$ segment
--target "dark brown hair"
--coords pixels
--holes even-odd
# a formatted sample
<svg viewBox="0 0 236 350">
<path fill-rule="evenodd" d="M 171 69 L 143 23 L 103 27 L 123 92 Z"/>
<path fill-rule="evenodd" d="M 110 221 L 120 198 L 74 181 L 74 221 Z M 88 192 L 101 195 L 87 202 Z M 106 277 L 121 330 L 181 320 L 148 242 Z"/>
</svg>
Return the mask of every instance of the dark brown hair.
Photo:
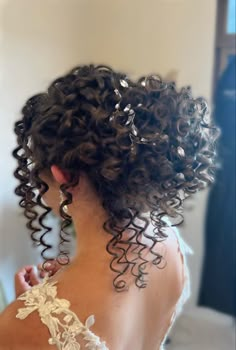
<svg viewBox="0 0 236 350">
<path fill-rule="evenodd" d="M 21 197 L 20 204 L 28 221 L 27 226 L 31 231 L 31 237 L 36 245 L 43 245 L 42 258 L 48 259 L 46 252 L 51 248 L 45 237 L 51 228 L 46 225 L 45 218 L 51 209 L 42 202 L 42 196 L 48 189 L 47 184 L 40 179 L 40 173 L 55 164 L 69 173 L 71 181 L 61 186 L 65 199 L 60 208 L 60 213 L 63 220 L 60 235 L 60 251 L 58 256 L 68 256 L 69 252 L 63 249 L 63 244 L 69 240 L 69 235 L 66 229 L 71 223 L 71 218 L 64 210 L 66 205 L 72 203 L 72 197 L 68 189 L 78 183 L 80 171 L 85 172 L 102 200 L 103 206 L 109 215 L 109 219 L 103 226 L 111 236 L 107 249 L 111 256 L 110 268 L 116 273 L 113 283 L 116 290 L 124 290 L 126 283 L 122 276 L 129 270 L 134 277 L 136 285 L 141 288 L 146 287 L 145 266 L 150 260 L 145 259 L 142 253 L 147 246 L 141 242 L 142 234 L 152 242 L 150 250 L 153 264 L 160 266 L 163 256 L 155 251 L 155 245 L 167 237 L 163 229 L 166 225 L 163 216 L 170 216 L 182 219 L 182 203 L 185 198 L 213 181 L 214 175 L 215 140 L 218 132 L 209 119 L 209 113 L 206 101 L 202 97 L 193 99 L 190 86 L 177 91 L 174 82 L 164 82 L 158 75 L 143 77 L 136 81 L 129 79 L 125 74 L 117 72 L 108 67 L 89 65 L 76 67 L 67 74 L 57 79 L 51 84 L 46 92 L 34 96 L 27 101 L 22 111 L 23 118 L 15 123 L 18 146 L 13 153 L 19 164 L 14 174 L 20 183 L 15 192 Z M 152 236 L 147 234 L 146 229 L 150 221 L 156 227 Z M 123 233 L 128 227 L 132 233 L 129 239 L 124 239 Z M 131 251 L 136 253 L 137 259 L 130 260 L 127 254 Z M 136 217 L 144 224 L 139 226 L 135 221 Z M 149 213 L 149 219 L 143 213 Z"/>
</svg>

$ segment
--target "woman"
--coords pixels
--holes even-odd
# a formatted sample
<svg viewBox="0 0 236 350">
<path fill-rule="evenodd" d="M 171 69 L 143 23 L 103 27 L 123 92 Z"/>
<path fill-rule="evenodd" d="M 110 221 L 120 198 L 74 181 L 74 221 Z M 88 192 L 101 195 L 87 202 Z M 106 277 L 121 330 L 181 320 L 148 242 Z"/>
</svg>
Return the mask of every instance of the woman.
<svg viewBox="0 0 236 350">
<path fill-rule="evenodd" d="M 51 246 L 46 242 L 51 229 L 44 220 L 51 210 L 61 217 L 60 241 L 57 262 L 63 266 L 50 278 L 48 274 L 40 284 L 31 267 L 26 267 L 16 276 L 17 298 L 2 314 L 0 322 L 0 349 L 50 349 L 73 350 L 83 349 L 138 350 L 156 350 L 162 348 L 168 332 L 189 293 L 183 243 L 165 218 L 170 216 L 175 218 L 176 224 L 182 221 L 181 206 L 184 198 L 213 181 L 214 170 L 213 161 L 216 130 L 205 120 L 208 112 L 206 102 L 201 98 L 193 99 L 190 87 L 177 92 L 174 83 L 165 83 L 157 76 L 144 77 L 134 81 L 108 67 L 91 65 L 77 67 L 51 84 L 46 93 L 39 94 L 28 100 L 22 111 L 24 117 L 14 125 L 19 147 L 13 152 L 19 166 L 14 174 L 20 183 L 15 192 L 21 197 L 20 204 L 28 221 L 27 226 L 31 231 L 31 237 L 35 245 L 42 245 L 43 270 L 51 269 L 46 264 L 53 262 L 54 257 L 50 255 Z M 66 245 L 69 241 L 72 221 L 77 237 L 77 253 L 71 262 Z"/>
</svg>

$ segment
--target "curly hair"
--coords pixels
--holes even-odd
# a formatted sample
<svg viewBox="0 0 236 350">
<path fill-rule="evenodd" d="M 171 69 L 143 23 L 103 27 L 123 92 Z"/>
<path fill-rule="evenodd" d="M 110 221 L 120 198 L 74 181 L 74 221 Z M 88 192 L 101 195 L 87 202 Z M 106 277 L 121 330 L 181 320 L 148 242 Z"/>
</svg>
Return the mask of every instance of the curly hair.
<svg viewBox="0 0 236 350">
<path fill-rule="evenodd" d="M 183 220 L 182 205 L 185 198 L 214 181 L 215 168 L 214 161 L 216 155 L 215 148 L 218 130 L 211 122 L 206 101 L 202 97 L 194 99 L 190 87 L 185 87 L 178 92 L 174 82 L 164 82 L 159 75 L 152 75 L 133 81 L 123 73 L 117 72 L 106 66 L 87 65 L 74 68 L 67 74 L 53 81 L 46 92 L 34 96 L 28 100 L 22 110 L 23 117 L 15 123 L 18 146 L 12 153 L 19 163 L 14 175 L 20 182 L 14 193 L 21 197 L 20 204 L 27 219 L 27 228 L 31 230 L 31 237 L 35 245 L 43 245 L 41 254 L 45 261 L 48 259 L 46 252 L 53 247 L 46 242 L 46 236 L 52 229 L 44 222 L 51 209 L 42 202 L 42 196 L 48 191 L 48 186 L 40 177 L 40 173 L 55 164 L 70 174 L 70 181 L 60 187 L 65 199 L 60 206 L 61 224 L 58 260 L 62 264 L 62 255 L 69 263 L 69 252 L 63 248 L 64 243 L 71 240 L 66 228 L 72 223 L 71 217 L 66 213 L 65 206 L 73 202 L 72 196 L 68 189 L 79 183 L 80 171 L 84 171 L 95 188 L 109 217 L 102 227 L 112 236 L 106 248 L 111 257 L 110 268 L 115 274 L 113 285 L 118 292 L 127 288 L 123 275 L 130 270 L 138 288 L 145 288 L 147 284 L 145 267 L 150 261 L 159 268 L 164 257 L 155 250 L 156 244 L 166 239 L 167 235 L 164 231 L 166 224 L 164 217 L 169 216 L 177 218 L 179 223 Z M 152 236 L 145 231 L 151 221 L 155 229 Z M 151 242 L 149 247 L 140 240 L 143 234 Z M 151 258 L 145 259 L 143 252 L 148 247 Z M 123 234 L 128 228 L 132 233 L 127 240 Z M 135 253 L 136 258 L 131 260 L 128 255 L 129 251 Z M 135 219 L 139 220 L 143 224 L 136 224 Z"/>
</svg>

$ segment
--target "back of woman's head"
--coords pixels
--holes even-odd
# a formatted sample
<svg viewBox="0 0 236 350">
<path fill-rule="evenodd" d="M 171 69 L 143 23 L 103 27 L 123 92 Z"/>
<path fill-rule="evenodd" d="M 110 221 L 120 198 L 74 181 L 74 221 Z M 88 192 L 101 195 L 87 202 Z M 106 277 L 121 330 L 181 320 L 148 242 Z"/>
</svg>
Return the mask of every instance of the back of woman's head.
<svg viewBox="0 0 236 350">
<path fill-rule="evenodd" d="M 130 268 L 138 287 L 145 287 L 144 271 L 147 260 L 141 255 L 146 246 L 140 239 L 150 220 L 155 227 L 153 236 L 148 238 L 152 241 L 150 250 L 153 254 L 153 263 L 159 265 L 163 257 L 154 251 L 155 243 L 165 238 L 163 215 L 182 218 L 181 209 L 183 199 L 213 181 L 215 152 L 214 147 L 217 131 L 208 119 L 208 109 L 204 98 L 193 99 L 190 87 L 177 91 L 174 83 L 163 82 L 159 76 L 149 76 L 133 81 L 124 74 L 116 72 L 107 66 L 78 66 L 64 76 L 57 79 L 50 85 L 46 93 L 39 94 L 29 99 L 22 110 L 23 118 L 15 124 L 15 131 L 18 137 L 18 148 L 13 152 L 18 161 L 18 167 L 14 175 L 21 181 L 15 192 L 22 197 L 20 204 L 23 208 L 28 221 L 27 227 L 31 229 L 31 236 L 34 242 L 44 245 L 42 255 L 46 260 L 46 252 L 51 246 L 46 243 L 45 235 L 50 229 L 43 220 L 50 209 L 42 201 L 43 194 L 48 190 L 48 186 L 40 177 L 40 173 L 55 165 L 69 173 L 69 181 L 61 186 L 65 199 L 61 205 L 62 227 L 61 234 L 61 255 L 68 254 L 62 249 L 63 242 L 67 241 L 66 228 L 72 221 L 64 209 L 73 200 L 69 188 L 78 184 L 80 173 L 85 173 L 99 196 L 103 206 L 109 216 L 109 220 L 104 224 L 104 228 L 112 235 L 106 250 L 111 254 L 111 269 L 117 273 L 113 283 L 117 290 L 123 290 L 125 283 L 121 276 Z M 124 240 L 123 233 L 127 227 L 132 228 L 132 238 Z M 127 252 L 133 249 L 137 255 L 136 262 L 129 261 Z M 40 207 L 45 211 L 39 215 L 36 206 Z M 140 219 L 143 225 L 135 223 L 135 218 Z M 121 259 L 120 268 L 113 268 L 115 261 L 118 266 Z M 41 227 L 37 227 L 35 223 L 38 219 Z M 41 189 L 38 194 L 34 189 Z M 45 230 L 40 236 L 41 229 Z"/>
</svg>

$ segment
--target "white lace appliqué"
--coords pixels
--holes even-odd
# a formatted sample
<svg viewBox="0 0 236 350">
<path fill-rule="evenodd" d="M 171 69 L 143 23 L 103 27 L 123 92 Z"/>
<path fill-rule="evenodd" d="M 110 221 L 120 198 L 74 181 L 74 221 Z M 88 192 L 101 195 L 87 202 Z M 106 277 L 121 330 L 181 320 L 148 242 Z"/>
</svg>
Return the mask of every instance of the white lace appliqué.
<svg viewBox="0 0 236 350">
<path fill-rule="evenodd" d="M 95 320 L 93 315 L 89 316 L 84 324 L 79 320 L 75 313 L 70 310 L 70 302 L 67 300 L 57 298 L 57 287 L 54 285 L 58 282 L 49 282 L 47 276 L 43 282 L 38 285 L 33 287 L 18 298 L 18 300 L 24 301 L 25 307 L 18 309 L 17 318 L 24 320 L 28 315 L 37 310 L 41 319 L 42 323 L 48 327 L 51 336 L 48 341 L 50 345 L 56 345 L 59 350 L 81 350 L 81 346 L 75 338 L 81 335 L 86 343 L 85 347 L 89 350 L 109 350 L 104 342 L 89 329 L 94 324 Z"/>
</svg>

